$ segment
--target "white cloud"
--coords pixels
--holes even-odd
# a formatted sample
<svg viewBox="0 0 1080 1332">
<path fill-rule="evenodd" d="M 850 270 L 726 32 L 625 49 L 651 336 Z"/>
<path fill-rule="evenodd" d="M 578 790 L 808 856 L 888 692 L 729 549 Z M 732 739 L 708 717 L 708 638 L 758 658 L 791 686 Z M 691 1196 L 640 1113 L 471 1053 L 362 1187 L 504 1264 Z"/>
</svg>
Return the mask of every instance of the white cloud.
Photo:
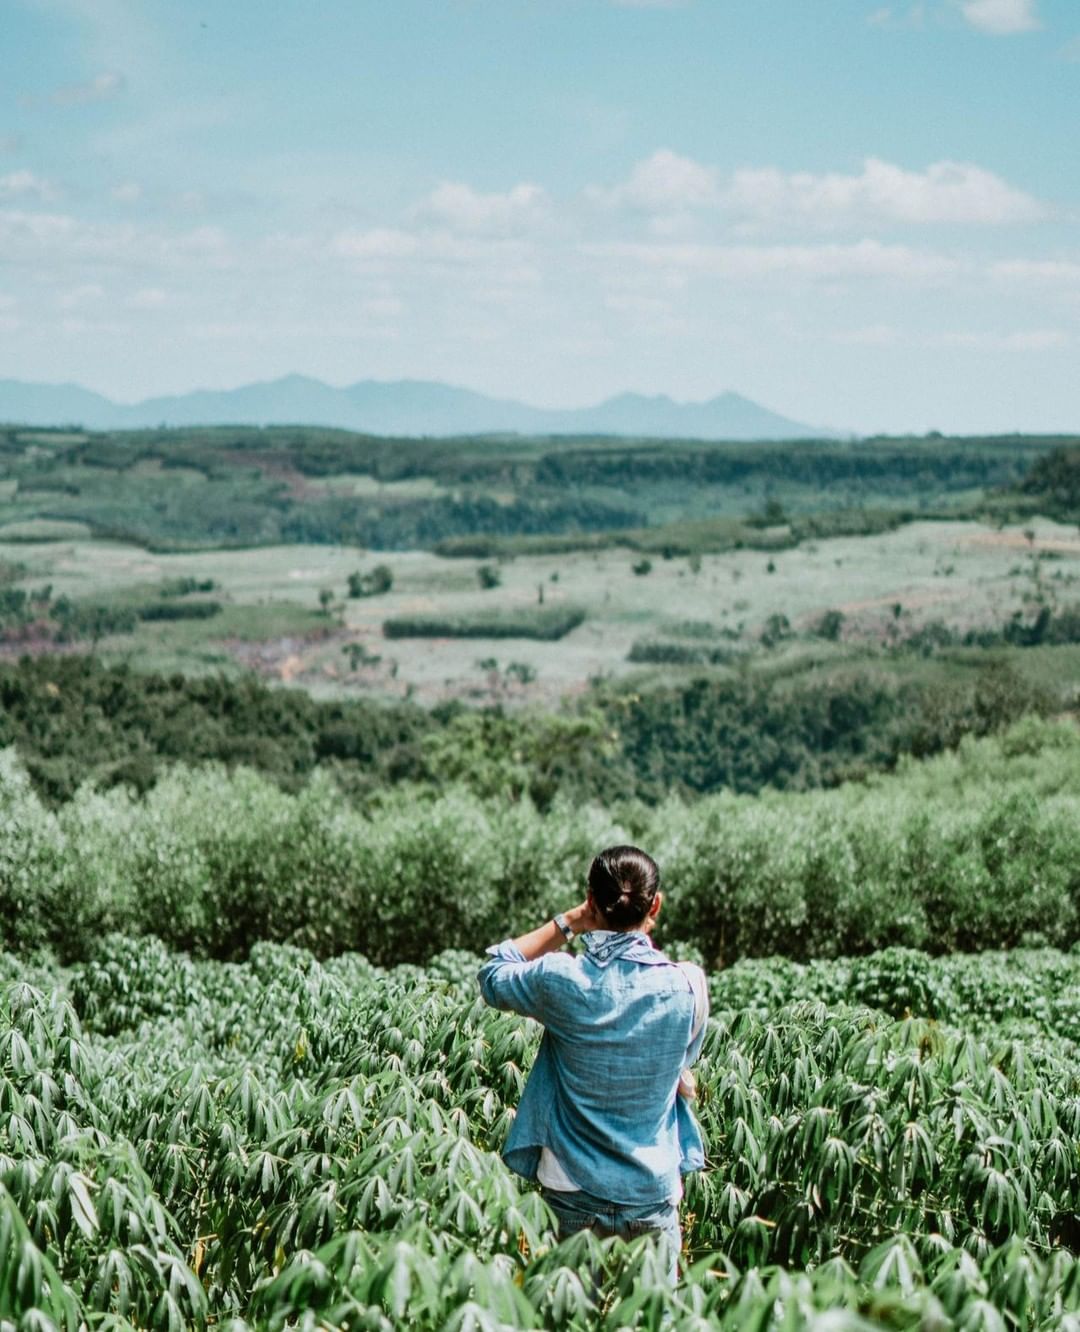
<svg viewBox="0 0 1080 1332">
<path fill-rule="evenodd" d="M 1038 199 L 1013 187 L 996 174 L 974 164 L 945 161 L 930 164 L 924 171 L 911 171 L 877 158 L 867 158 L 858 174 L 797 172 L 787 174 L 774 167 L 749 167 L 736 170 L 726 181 L 715 168 L 663 149 L 637 164 L 625 182 L 610 188 L 591 186 L 585 193 L 593 202 L 648 214 L 664 228 L 678 226 L 678 219 L 694 211 L 717 211 L 758 224 L 797 224 L 831 228 L 881 222 L 909 224 L 955 223 L 988 225 L 1037 221 L 1050 215 L 1047 207 Z"/>
<path fill-rule="evenodd" d="M 126 182 L 115 186 L 110 190 L 110 196 L 114 201 L 125 204 L 138 202 L 142 196 L 142 187 L 134 182 Z"/>
<path fill-rule="evenodd" d="M 882 279 L 938 281 L 955 276 L 964 268 L 960 261 L 936 253 L 867 239 L 853 244 L 803 245 L 718 245 L 687 243 L 610 243 L 584 246 L 584 253 L 622 263 L 642 264 L 669 270 L 682 270 L 734 280 L 755 281 L 777 277 L 799 277 L 811 280 Z"/>
<path fill-rule="evenodd" d="M 1041 286 L 1049 285 L 1054 286 L 1080 284 L 1080 261 L 1062 260 L 1038 260 L 1022 259 L 999 261 L 992 265 L 991 273 L 995 278 Z"/>
<path fill-rule="evenodd" d="M 60 329 L 64 334 L 69 336 L 120 335 L 126 332 L 125 326 L 115 321 L 107 320 L 89 320 L 76 316 L 69 316 L 60 321 Z"/>
<path fill-rule="evenodd" d="M 417 248 L 416 238 L 409 233 L 398 229 L 384 228 L 375 228 L 362 231 L 341 231 L 330 241 L 331 254 L 344 258 L 364 260 L 399 260 L 415 255 Z"/>
<path fill-rule="evenodd" d="M 86 105 L 108 100 L 120 94 L 126 86 L 126 82 L 122 74 L 115 71 L 102 72 L 87 82 L 66 85 L 57 89 L 51 94 L 50 99 L 56 105 L 67 107 Z"/>
<path fill-rule="evenodd" d="M 925 340 L 927 345 L 953 348 L 1001 351 L 1038 352 L 1058 349 L 1068 344 L 1071 340 L 1067 332 L 1056 329 L 1034 329 L 1002 334 L 982 330 L 974 331 L 947 331 Z"/>
<path fill-rule="evenodd" d="M 613 188 L 589 187 L 586 195 L 594 201 L 609 207 L 626 207 L 638 211 L 656 214 L 681 212 L 694 209 L 717 206 L 720 201 L 719 176 L 716 170 L 664 148 L 635 165 L 626 182 Z"/>
<path fill-rule="evenodd" d="M 452 268 L 485 273 L 488 280 L 506 286 L 535 285 L 539 280 L 530 245 L 521 239 L 455 233 L 447 229 L 429 229 L 374 228 L 340 231 L 326 243 L 312 245 L 312 253 L 332 258 L 355 261 L 367 272 L 377 273 L 387 268 L 402 268 L 415 274 L 426 282 L 436 281 Z"/>
<path fill-rule="evenodd" d="M 369 298 L 361 303 L 359 311 L 362 315 L 375 319 L 392 319 L 404 312 L 404 305 L 399 299 L 389 296 L 382 296 Z"/>
<path fill-rule="evenodd" d="M 872 12 L 866 19 L 867 24 L 871 26 L 891 28 L 902 27 L 921 28 L 925 26 L 927 18 L 927 8 L 925 3 L 919 2 L 904 7 L 882 6 Z"/>
<path fill-rule="evenodd" d="M 47 181 L 24 169 L 0 176 L 0 201 L 21 197 L 35 197 L 44 201 L 53 200 L 57 195 L 57 189 Z"/>
<path fill-rule="evenodd" d="M 878 323 L 837 332 L 831 335 L 830 340 L 841 345 L 879 347 L 895 345 L 901 338 L 897 329 L 887 324 Z"/>
<path fill-rule="evenodd" d="M 222 269 L 233 265 L 236 257 L 228 237 L 221 228 L 207 226 L 179 232 L 137 227 L 130 223 L 88 223 L 71 215 L 0 208 L 0 253 L 11 262 L 79 266 L 94 264 L 116 269 L 128 269 L 151 265 Z"/>
<path fill-rule="evenodd" d="M 504 193 L 479 193 L 466 184 L 458 182 L 442 182 L 431 194 L 418 211 L 420 217 L 429 217 L 461 233 L 481 235 L 504 235 L 525 230 L 543 220 L 549 206 L 548 196 L 540 186 L 527 182 L 521 183 Z"/>
<path fill-rule="evenodd" d="M 1045 204 L 1006 183 L 1000 176 L 973 164 L 944 161 L 931 164 L 924 172 L 911 171 L 877 158 L 868 158 L 859 174 L 783 173 L 774 168 L 745 168 L 735 172 L 723 197 L 726 208 L 739 215 L 773 221 L 792 219 L 828 226 L 876 220 L 909 224 L 960 223 L 987 225 L 1038 221 L 1048 215 Z"/>
<path fill-rule="evenodd" d="M 100 284 L 94 283 L 83 283 L 60 294 L 56 300 L 61 309 L 72 310 L 98 303 L 105 294 Z"/>
<path fill-rule="evenodd" d="M 131 295 L 126 303 L 131 309 L 146 310 L 155 310 L 160 309 L 167 305 L 169 301 L 168 293 L 159 287 L 141 288 Z"/>
<path fill-rule="evenodd" d="M 1038 29 L 1041 25 L 1036 12 L 1035 0 L 962 0 L 961 10 L 968 23 L 981 31 L 994 35 L 1008 35 Z"/>
<path fill-rule="evenodd" d="M 1067 332 L 1057 329 L 1037 329 L 1012 333 L 1003 340 L 1009 350 L 1038 351 L 1055 349 L 1066 345 L 1072 340 Z"/>
</svg>

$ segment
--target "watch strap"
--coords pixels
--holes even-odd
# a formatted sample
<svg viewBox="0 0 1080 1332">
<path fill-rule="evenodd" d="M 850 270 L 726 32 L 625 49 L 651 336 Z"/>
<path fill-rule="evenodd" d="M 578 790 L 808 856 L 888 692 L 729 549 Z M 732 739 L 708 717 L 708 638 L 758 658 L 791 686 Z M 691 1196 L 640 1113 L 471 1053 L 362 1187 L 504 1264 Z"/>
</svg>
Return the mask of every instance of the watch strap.
<svg viewBox="0 0 1080 1332">
<path fill-rule="evenodd" d="M 567 942 L 572 942 L 575 934 L 569 925 L 564 914 L 560 913 L 553 918 L 553 922 L 563 935 Z"/>
</svg>

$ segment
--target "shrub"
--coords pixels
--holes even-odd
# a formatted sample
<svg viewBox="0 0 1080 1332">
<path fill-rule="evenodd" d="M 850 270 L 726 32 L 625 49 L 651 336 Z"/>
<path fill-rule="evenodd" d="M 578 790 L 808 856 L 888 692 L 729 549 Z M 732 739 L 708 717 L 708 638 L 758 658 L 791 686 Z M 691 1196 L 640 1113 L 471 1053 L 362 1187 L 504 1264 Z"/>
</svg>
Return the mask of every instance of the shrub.
<svg viewBox="0 0 1080 1332">
<path fill-rule="evenodd" d="M 561 639 L 585 620 L 585 610 L 569 606 L 528 606 L 510 610 L 483 611 L 453 615 L 428 614 L 392 617 L 383 622 L 383 634 L 388 638 L 419 637 L 498 638 L 528 638 L 549 641 Z"/>
<path fill-rule="evenodd" d="M 348 597 L 355 599 L 381 595 L 390 591 L 393 585 L 393 577 L 391 569 L 385 564 L 379 564 L 366 573 L 356 571 L 348 575 Z"/>
</svg>

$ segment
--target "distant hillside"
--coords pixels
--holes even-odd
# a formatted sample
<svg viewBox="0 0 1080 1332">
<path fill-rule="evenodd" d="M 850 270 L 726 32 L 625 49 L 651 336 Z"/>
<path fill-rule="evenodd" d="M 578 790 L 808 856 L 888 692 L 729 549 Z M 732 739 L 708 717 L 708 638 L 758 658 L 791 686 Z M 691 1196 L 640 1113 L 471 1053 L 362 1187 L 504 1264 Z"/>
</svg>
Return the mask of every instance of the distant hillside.
<svg viewBox="0 0 1080 1332">
<path fill-rule="evenodd" d="M 123 405 L 73 384 L 50 385 L 0 379 L 0 422 L 34 425 L 74 424 L 100 431 L 162 426 L 309 424 L 394 436 L 444 436 L 504 432 L 527 434 L 605 434 L 695 439 L 768 440 L 835 437 L 835 433 L 785 418 L 731 391 L 701 403 L 681 403 L 663 395 L 649 397 L 627 392 L 585 409 L 543 409 L 434 382 L 411 380 L 388 382 L 363 380 L 341 390 L 305 376 L 293 375 L 223 391 L 199 391 Z"/>
</svg>

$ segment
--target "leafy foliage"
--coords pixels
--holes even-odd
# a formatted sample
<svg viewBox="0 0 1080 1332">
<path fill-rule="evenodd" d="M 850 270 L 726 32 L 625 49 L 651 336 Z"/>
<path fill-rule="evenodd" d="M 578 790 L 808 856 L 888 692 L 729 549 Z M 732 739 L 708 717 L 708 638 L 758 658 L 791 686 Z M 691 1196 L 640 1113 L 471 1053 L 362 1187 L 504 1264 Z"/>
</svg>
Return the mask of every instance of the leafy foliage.
<svg viewBox="0 0 1080 1332">
<path fill-rule="evenodd" d="M 1030 497 L 1043 506 L 1047 512 L 1065 518 L 1075 519 L 1080 511 L 1080 448 L 1073 440 L 1068 446 L 1063 445 L 1035 460 L 1017 488 L 1024 495 Z"/>
<path fill-rule="evenodd" d="M 987 1327 L 1071 1327 L 1080 1309 L 1075 1142 L 1080 1126 L 1080 1070 L 1073 1043 L 1046 1030 L 1026 1048 L 986 1022 L 984 1037 L 843 1002 L 770 1003 L 716 1013 L 699 1064 L 699 1111 L 711 1153 L 708 1171 L 690 1179 L 683 1209 L 683 1278 L 675 1292 L 663 1288 L 661 1260 L 646 1237 L 629 1246 L 584 1234 L 558 1244 L 543 1200 L 506 1171 L 498 1155 L 537 1044 L 535 1025 L 482 1007 L 475 993 L 476 957 L 455 951 L 435 960 L 428 973 L 377 970 L 355 953 L 322 965 L 302 949 L 260 944 L 244 964 L 195 963 L 150 941 L 107 937 L 72 971 L 27 967 L 0 953 L 0 1291 L 10 1327 L 206 1328 L 514 1328 L 741 1329 Z M 1043 954 L 1042 994 L 1080 969 L 1078 959 Z M 983 958 L 953 959 L 957 984 L 984 972 Z M 885 977 L 897 958 L 866 959 Z"/>
<path fill-rule="evenodd" d="M 106 667 L 89 657 L 63 656 L 0 663 L 0 744 L 15 744 L 38 790 L 50 803 L 70 799 L 83 781 L 147 789 L 171 764 L 213 761 L 256 768 L 285 789 L 294 790 L 320 768 L 353 797 L 402 781 L 444 781 L 448 771 L 484 795 L 497 789 L 490 776 L 513 754 L 541 753 L 565 719 L 537 713 L 478 711 L 470 723 L 454 703 L 426 712 L 409 702 L 319 701 L 296 689 L 271 688 L 256 680 L 145 674 L 124 666 Z M 955 672 L 949 660 L 933 661 L 928 676 L 911 678 L 878 663 L 793 676 L 741 673 L 718 679 L 665 679 L 649 688 L 599 685 L 567 713 L 566 734 L 582 723 L 581 744 L 560 746 L 560 760 L 508 785 L 511 798 L 526 793 L 544 807 L 559 793 L 573 800 L 663 799 L 673 793 L 689 798 L 725 788 L 746 792 L 823 786 L 893 768 L 907 752 L 925 756 L 958 745 L 964 736 L 993 734 L 1022 716 L 1056 711 L 1069 701 L 1038 685 L 996 654 Z M 733 648 L 700 641 L 634 645 L 634 658 L 670 665 L 707 658 L 742 661 Z M 559 629 L 561 608 L 536 605 L 499 622 L 501 628 Z M 598 717 L 606 740 L 599 748 L 585 742 L 584 735 Z M 342 649 L 358 666 L 371 661 L 356 644 Z M 472 760 L 466 766 L 449 753 L 457 737 Z M 424 755 L 438 751 L 441 763 L 433 766 Z"/>
<path fill-rule="evenodd" d="M 630 803 L 608 809 L 556 795 L 542 813 L 524 787 L 558 782 L 561 768 L 583 751 L 601 765 L 615 742 L 599 720 L 553 719 L 524 752 L 509 749 L 513 723 L 494 714 L 461 714 L 446 732 L 423 740 L 420 757 L 442 789 L 401 785 L 353 808 L 325 775 L 290 794 L 249 770 L 177 768 L 139 799 L 126 789 L 84 790 L 54 812 L 43 806 L 9 750 L 0 768 L 0 937 L 15 951 L 52 947 L 65 957 L 82 956 L 108 930 L 160 934 L 169 945 L 216 957 L 242 958 L 259 939 L 304 946 L 320 956 L 360 950 L 377 962 L 421 961 L 466 939 L 519 932 L 574 900 L 596 846 L 630 841 L 647 846 L 663 868 L 672 910 L 662 918 L 669 937 L 691 943 L 712 963 L 779 953 L 796 959 L 860 954 L 893 945 L 943 952 L 1041 943 L 1067 947 L 1080 936 L 1080 738 L 1071 726 L 1029 725 L 923 765 L 908 763 L 897 777 L 823 792 L 707 797 L 690 805 L 672 798 L 653 809 Z M 466 772 L 480 795 L 456 780 Z"/>
</svg>

